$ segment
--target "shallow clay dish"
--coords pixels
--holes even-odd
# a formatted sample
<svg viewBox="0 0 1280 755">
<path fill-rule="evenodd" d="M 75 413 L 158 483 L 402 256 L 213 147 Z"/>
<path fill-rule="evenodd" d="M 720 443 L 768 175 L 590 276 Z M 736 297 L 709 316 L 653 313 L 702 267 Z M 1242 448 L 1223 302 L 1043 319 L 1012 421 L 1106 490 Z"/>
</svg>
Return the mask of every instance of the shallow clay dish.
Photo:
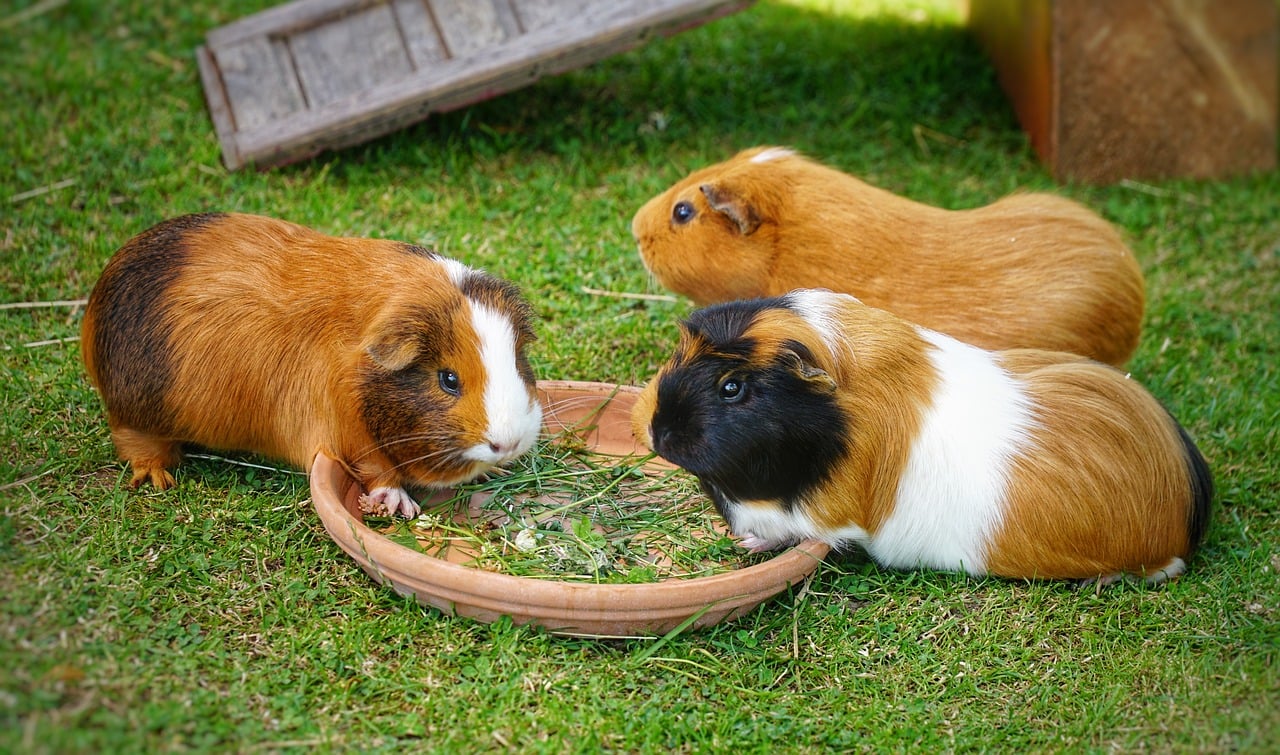
<svg viewBox="0 0 1280 755">
<path fill-rule="evenodd" d="M 362 489 L 340 464 L 322 454 L 315 459 L 310 480 L 313 503 L 328 533 L 372 578 L 443 612 L 489 622 L 506 615 L 518 623 L 533 623 L 557 634 L 610 637 L 665 634 L 690 619 L 694 629 L 737 617 L 808 576 L 826 555 L 829 547 L 819 541 L 805 541 L 762 563 L 705 577 L 666 580 L 643 584 L 610 584 L 578 583 L 511 576 L 460 565 L 403 546 L 364 525 L 358 502 Z M 588 446 L 602 453 L 621 455 L 644 452 L 631 437 L 629 415 L 640 389 L 593 382 L 541 381 L 537 385 L 545 410 L 544 428 L 553 434 L 569 429 L 579 433 Z"/>
</svg>

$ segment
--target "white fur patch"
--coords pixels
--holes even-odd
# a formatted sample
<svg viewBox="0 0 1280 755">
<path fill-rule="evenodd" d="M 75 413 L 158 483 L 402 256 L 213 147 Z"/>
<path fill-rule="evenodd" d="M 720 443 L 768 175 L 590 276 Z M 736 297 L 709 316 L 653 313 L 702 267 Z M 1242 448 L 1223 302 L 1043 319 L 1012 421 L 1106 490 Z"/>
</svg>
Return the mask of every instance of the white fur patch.
<svg viewBox="0 0 1280 755">
<path fill-rule="evenodd" d="M 744 539 L 744 545 L 754 551 L 767 550 L 808 538 L 825 539 L 825 533 L 819 529 L 805 511 L 803 506 L 797 506 L 787 512 L 777 501 L 752 501 L 748 502 L 730 502 L 726 507 L 729 523 L 734 534 Z"/>
<path fill-rule="evenodd" d="M 441 264 L 452 283 L 456 286 L 460 287 L 465 280 L 472 274 L 476 272 L 474 269 L 456 260 L 446 257 L 440 256 L 437 261 Z"/>
<path fill-rule="evenodd" d="M 1030 399 L 1019 382 L 998 366 L 991 353 L 922 328 L 920 334 L 935 347 L 928 352 L 940 380 L 912 447 L 899 486 L 894 510 L 865 546 L 872 557 L 886 566 L 905 569 L 920 567 L 985 573 L 985 556 L 991 538 L 1001 521 L 1012 459 L 1031 444 L 1030 433 L 1034 425 Z"/>
<path fill-rule="evenodd" d="M 484 440 L 465 451 L 462 457 L 482 464 L 497 465 L 514 459 L 530 449 L 536 440 L 541 427 L 541 405 L 530 393 L 517 368 L 514 331 L 509 318 L 503 313 L 472 301 L 471 305 L 472 323 L 480 342 L 480 356 L 487 376 L 483 400 L 487 421 L 487 427 Z"/>
<path fill-rule="evenodd" d="M 838 308 L 850 302 L 859 302 L 856 298 L 848 294 L 836 293 L 826 289 L 798 289 L 786 294 L 785 299 L 798 313 L 807 322 L 816 330 L 830 351 L 839 359 L 844 350 L 845 338 L 836 313 Z"/>
<path fill-rule="evenodd" d="M 764 150 L 750 158 L 748 162 L 755 163 L 764 163 L 794 155 L 795 151 L 793 149 L 778 147 L 772 147 Z"/>
</svg>

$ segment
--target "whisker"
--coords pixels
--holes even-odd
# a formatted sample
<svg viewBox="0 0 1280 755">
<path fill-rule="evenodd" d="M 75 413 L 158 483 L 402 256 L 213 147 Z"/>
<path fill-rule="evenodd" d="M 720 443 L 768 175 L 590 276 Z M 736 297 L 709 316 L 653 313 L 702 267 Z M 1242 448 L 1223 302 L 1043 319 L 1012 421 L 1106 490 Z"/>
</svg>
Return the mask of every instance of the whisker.
<svg viewBox="0 0 1280 755">
<path fill-rule="evenodd" d="M 564 408 L 580 404 L 580 400 L 571 399 L 562 399 L 552 402 L 546 402 L 542 405 L 544 414 L 553 414 Z"/>
<path fill-rule="evenodd" d="M 387 471 L 393 471 L 415 464 L 421 463 L 435 456 L 441 456 L 445 454 L 442 452 L 437 452 L 421 456 L 409 459 L 394 465 Z"/>
<path fill-rule="evenodd" d="M 572 423 L 563 423 L 571 427 L 592 425 L 601 413 L 605 405 L 612 396 L 567 397 L 551 402 L 543 404 L 543 414 L 554 418 L 560 410 L 570 410 L 583 415 L 581 419 Z M 581 412 L 585 407 L 587 412 Z"/>
<path fill-rule="evenodd" d="M 445 434 L 425 432 L 418 434 L 404 436 L 370 446 L 355 457 L 352 461 L 358 461 L 378 451 L 398 445 L 419 442 L 425 442 L 435 445 L 446 445 L 451 438 Z M 437 453 L 449 453 L 445 449 Z"/>
<path fill-rule="evenodd" d="M 447 460 L 457 455 L 457 451 L 445 449 L 447 450 L 439 450 L 413 457 L 408 460 L 399 462 L 391 468 L 394 469 L 402 467 L 406 465 L 431 461 Z"/>
</svg>

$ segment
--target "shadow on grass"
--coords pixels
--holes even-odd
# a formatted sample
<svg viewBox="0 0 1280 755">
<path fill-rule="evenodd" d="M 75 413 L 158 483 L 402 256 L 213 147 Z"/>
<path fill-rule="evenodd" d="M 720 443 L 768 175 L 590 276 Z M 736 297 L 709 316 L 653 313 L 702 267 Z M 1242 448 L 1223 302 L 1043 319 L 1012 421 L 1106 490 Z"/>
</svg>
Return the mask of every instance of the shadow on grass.
<svg viewBox="0 0 1280 755">
<path fill-rule="evenodd" d="M 916 22 L 889 16 L 853 19 L 787 6 L 763 5 L 674 37 L 659 39 L 623 55 L 454 112 L 434 115 L 416 126 L 340 153 L 344 161 L 365 166 L 428 166 L 468 158 L 498 159 L 503 168 L 517 168 L 533 153 L 623 164 L 630 159 L 707 153 L 724 155 L 757 143 L 794 144 L 816 155 L 854 165 L 906 150 L 922 158 L 959 140 L 1002 138 L 1013 151 L 1026 149 L 987 60 L 961 25 L 934 21 Z"/>
</svg>

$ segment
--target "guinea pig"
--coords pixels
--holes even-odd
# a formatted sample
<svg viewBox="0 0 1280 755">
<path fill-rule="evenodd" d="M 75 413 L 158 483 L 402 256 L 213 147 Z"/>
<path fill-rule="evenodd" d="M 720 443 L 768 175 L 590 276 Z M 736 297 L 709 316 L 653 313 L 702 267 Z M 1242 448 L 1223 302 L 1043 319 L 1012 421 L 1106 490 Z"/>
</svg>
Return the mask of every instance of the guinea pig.
<svg viewBox="0 0 1280 755">
<path fill-rule="evenodd" d="M 115 449 L 132 468 L 131 488 L 148 481 L 162 490 L 175 484 L 169 469 L 180 461 L 183 444 L 256 453 L 309 470 L 319 451 L 347 466 L 372 501 L 390 512 L 415 517 L 420 509 L 405 486 L 447 486 L 466 481 L 531 449 L 540 430 L 542 412 L 525 348 L 534 340 L 531 309 L 514 285 L 414 245 L 386 240 L 332 237 L 288 222 L 250 214 L 191 214 L 162 222 L 131 239 L 112 257 L 90 295 L 82 325 L 82 354 L 88 374 L 103 400 Z"/>
<path fill-rule="evenodd" d="M 644 265 L 662 285 L 700 304 L 781 295 L 795 288 L 820 287 L 852 294 L 867 304 L 986 349 L 1038 348 L 1071 352 L 1119 366 L 1126 362 L 1138 345 L 1145 300 L 1143 274 L 1132 253 L 1111 224 L 1077 202 L 1044 193 L 1015 194 L 978 209 L 951 211 L 913 202 L 781 147 L 758 147 L 741 152 L 729 160 L 694 172 L 640 207 L 631 226 Z"/>
<path fill-rule="evenodd" d="M 673 355 L 643 390 L 633 414 L 633 429 L 657 454 L 693 473 L 743 546 L 764 551 L 803 538 L 817 538 L 839 548 L 858 544 L 881 566 L 899 569 L 926 568 L 1014 578 L 1115 581 L 1128 573 L 1156 583 L 1180 574 L 1205 533 L 1213 490 L 1211 471 L 1187 433 L 1143 387 L 1115 368 L 1077 355 L 1033 349 L 987 351 L 914 324 L 843 294 L 799 289 L 782 297 L 729 302 L 696 311 L 681 326 L 681 339 Z"/>
</svg>

